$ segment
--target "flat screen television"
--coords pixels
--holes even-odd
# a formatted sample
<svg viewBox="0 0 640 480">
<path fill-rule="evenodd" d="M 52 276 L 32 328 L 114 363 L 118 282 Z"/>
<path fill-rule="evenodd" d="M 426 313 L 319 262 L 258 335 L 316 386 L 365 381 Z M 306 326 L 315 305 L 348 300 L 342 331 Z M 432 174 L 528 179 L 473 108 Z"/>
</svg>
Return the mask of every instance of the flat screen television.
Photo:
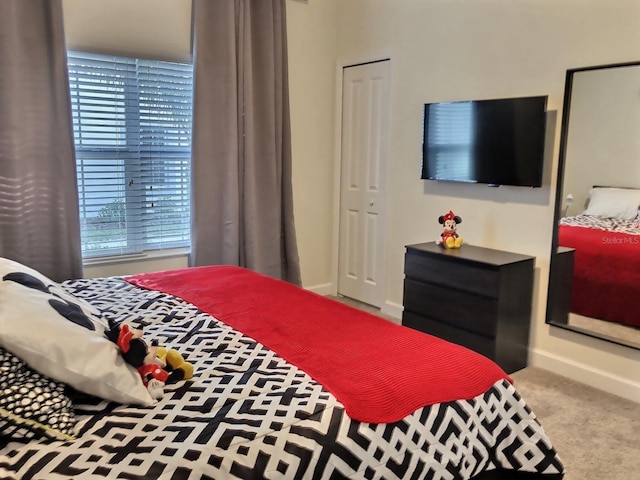
<svg viewBox="0 0 640 480">
<path fill-rule="evenodd" d="M 547 96 L 432 103 L 424 104 L 423 131 L 422 179 L 488 184 L 492 186 L 507 185 L 538 187 L 542 185 L 545 137 Z"/>
</svg>

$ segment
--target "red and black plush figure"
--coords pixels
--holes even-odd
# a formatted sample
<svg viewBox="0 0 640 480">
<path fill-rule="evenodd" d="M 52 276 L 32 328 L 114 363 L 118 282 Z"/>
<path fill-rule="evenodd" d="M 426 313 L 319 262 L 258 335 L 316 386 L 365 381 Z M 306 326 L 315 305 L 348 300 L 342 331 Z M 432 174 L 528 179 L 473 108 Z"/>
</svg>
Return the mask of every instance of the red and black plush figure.
<svg viewBox="0 0 640 480">
<path fill-rule="evenodd" d="M 120 324 L 111 323 L 110 329 L 107 333 L 108 338 L 112 340 L 119 348 L 126 362 L 130 364 L 137 369 L 141 376 L 143 383 L 148 390 L 153 399 L 163 398 L 165 385 L 193 378 L 193 365 L 186 361 L 176 350 L 159 347 L 156 340 L 149 343 L 143 338 L 143 331 L 132 327 L 127 324 Z"/>
<path fill-rule="evenodd" d="M 453 249 L 462 247 L 463 239 L 457 234 L 457 225 L 461 223 L 462 221 L 461 217 L 457 216 L 451 210 L 447 213 L 439 217 L 438 220 L 444 229 L 436 243 L 437 244 L 445 248 L 449 248 Z"/>
</svg>

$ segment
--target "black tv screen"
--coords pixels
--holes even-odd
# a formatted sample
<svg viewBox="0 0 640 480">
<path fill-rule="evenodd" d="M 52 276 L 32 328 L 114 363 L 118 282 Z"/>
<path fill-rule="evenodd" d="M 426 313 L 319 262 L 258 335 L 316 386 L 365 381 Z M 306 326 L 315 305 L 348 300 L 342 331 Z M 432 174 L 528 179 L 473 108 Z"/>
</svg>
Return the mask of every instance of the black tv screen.
<svg viewBox="0 0 640 480">
<path fill-rule="evenodd" d="M 422 179 L 479 183 L 494 185 L 508 185 L 538 187 L 542 186 L 547 96 L 528 97 L 424 104 L 423 129 Z"/>
</svg>

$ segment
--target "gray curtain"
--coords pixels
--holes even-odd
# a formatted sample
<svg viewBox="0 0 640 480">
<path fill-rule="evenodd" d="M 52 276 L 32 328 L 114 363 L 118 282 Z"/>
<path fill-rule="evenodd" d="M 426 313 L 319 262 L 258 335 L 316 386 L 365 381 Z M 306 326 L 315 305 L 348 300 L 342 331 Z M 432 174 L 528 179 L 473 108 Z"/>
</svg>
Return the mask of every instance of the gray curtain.
<svg viewBox="0 0 640 480">
<path fill-rule="evenodd" d="M 285 7 L 285 0 L 194 0 L 194 106 L 192 182 L 193 189 L 192 216 L 192 265 L 225 264 L 238 265 L 297 284 L 301 283 L 293 214 Z"/>
<path fill-rule="evenodd" d="M 61 0 L 0 0 L 0 255 L 25 264 L 58 281 L 82 276 L 82 266 L 75 161 Z"/>
</svg>

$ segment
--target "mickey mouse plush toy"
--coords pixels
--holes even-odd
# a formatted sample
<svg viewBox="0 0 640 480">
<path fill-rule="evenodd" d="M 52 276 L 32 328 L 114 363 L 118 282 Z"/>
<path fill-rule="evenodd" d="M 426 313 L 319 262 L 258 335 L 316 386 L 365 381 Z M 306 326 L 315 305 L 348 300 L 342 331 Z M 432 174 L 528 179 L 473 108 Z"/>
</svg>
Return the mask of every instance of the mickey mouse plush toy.
<svg viewBox="0 0 640 480">
<path fill-rule="evenodd" d="M 461 247 L 463 243 L 463 239 L 457 233 L 457 225 L 461 223 L 461 217 L 457 216 L 451 210 L 447 214 L 443 215 L 438 218 L 439 223 L 444 226 L 444 230 L 436 242 L 439 245 L 445 248 L 456 249 Z"/>
<path fill-rule="evenodd" d="M 155 340 L 150 344 L 142 338 L 143 332 L 139 329 L 133 328 L 126 324 L 121 325 L 110 322 L 110 329 L 107 333 L 108 338 L 117 344 L 126 362 L 130 364 L 137 369 L 152 398 L 159 399 L 164 395 L 164 385 L 183 380 L 193 378 L 193 365 L 185 360 L 177 351 L 172 349 L 168 350 L 158 346 Z"/>
</svg>

